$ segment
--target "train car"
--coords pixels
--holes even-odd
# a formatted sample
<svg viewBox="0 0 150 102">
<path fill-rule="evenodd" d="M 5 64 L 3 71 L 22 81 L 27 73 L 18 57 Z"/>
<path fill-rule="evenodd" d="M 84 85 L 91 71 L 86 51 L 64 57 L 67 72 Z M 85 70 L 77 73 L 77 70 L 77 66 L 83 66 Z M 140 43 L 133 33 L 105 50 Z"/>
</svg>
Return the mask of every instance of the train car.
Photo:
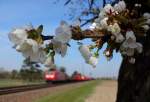
<svg viewBox="0 0 150 102">
<path fill-rule="evenodd" d="M 85 81 L 92 80 L 92 78 L 84 75 L 78 72 L 77 72 L 73 73 L 71 80 L 72 79 L 74 81 Z"/>
<path fill-rule="evenodd" d="M 68 77 L 66 73 L 59 71 L 61 70 L 55 69 L 51 69 L 45 72 L 45 78 L 46 82 L 50 83 L 49 82 L 55 83 L 53 82 L 64 82 L 68 80 Z"/>
<path fill-rule="evenodd" d="M 85 81 L 86 80 L 86 76 L 82 75 L 81 73 L 75 72 L 72 76 L 71 80 L 72 79 L 74 81 Z"/>
</svg>

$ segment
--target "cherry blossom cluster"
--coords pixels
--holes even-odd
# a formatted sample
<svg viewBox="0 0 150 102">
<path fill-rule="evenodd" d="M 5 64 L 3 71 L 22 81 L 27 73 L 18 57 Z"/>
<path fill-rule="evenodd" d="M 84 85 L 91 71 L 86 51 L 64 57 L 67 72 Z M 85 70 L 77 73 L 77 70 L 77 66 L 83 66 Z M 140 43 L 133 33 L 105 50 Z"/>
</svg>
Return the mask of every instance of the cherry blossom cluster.
<svg viewBox="0 0 150 102">
<path fill-rule="evenodd" d="M 113 54 L 112 54 L 115 49 L 119 50 L 123 56 L 125 56 L 129 57 L 129 62 L 131 63 L 135 63 L 135 60 L 134 55 L 137 53 L 142 53 L 143 47 L 141 43 L 137 42 L 137 36 L 141 37 L 142 36 L 146 36 L 146 32 L 149 30 L 150 20 L 150 14 L 148 13 L 144 13 L 143 15 L 139 16 L 138 13 L 137 8 L 139 8 L 143 5 L 139 4 L 135 4 L 135 5 L 134 9 L 130 10 L 127 9 L 124 1 L 119 1 L 118 3 L 113 6 L 110 4 L 106 4 L 104 8 L 100 9 L 99 17 L 96 19 L 95 20 L 90 27 L 91 30 L 97 30 L 104 31 L 106 32 L 101 34 L 104 36 L 109 36 L 105 42 L 104 40 L 104 44 L 106 41 L 108 44 L 108 46 L 104 52 L 105 56 L 109 59 L 111 58 Z M 99 45 L 102 46 L 103 42 Z M 118 46 L 119 44 L 119 48 Z"/>
<path fill-rule="evenodd" d="M 36 29 L 31 26 L 24 27 L 22 28 L 18 28 L 13 30 L 9 33 L 9 37 L 10 41 L 14 43 L 14 47 L 17 51 L 22 53 L 22 54 L 25 58 L 29 58 L 31 62 L 38 62 L 43 64 L 48 67 L 50 67 L 54 65 L 54 57 L 55 53 L 59 53 L 62 57 L 64 57 L 67 51 L 67 45 L 70 40 L 72 36 L 71 31 L 69 26 L 66 22 L 62 21 L 60 24 L 60 26 L 56 29 L 55 34 L 56 34 L 54 38 L 53 36 L 53 39 L 49 39 L 49 41 L 44 41 L 41 36 L 42 32 L 41 30 L 40 32 L 40 28 L 38 28 Z"/>
<path fill-rule="evenodd" d="M 138 15 L 137 7 L 138 8 L 139 8 L 143 5 L 137 4 L 135 4 L 135 6 L 133 10 L 129 10 L 126 6 L 125 2 L 123 1 L 119 1 L 118 3 L 113 6 L 110 4 L 106 4 L 102 9 L 101 7 L 99 15 L 91 25 L 89 29 L 85 31 L 83 29 L 83 33 L 81 27 L 77 25 L 73 27 L 68 24 L 64 21 L 63 20 L 57 28 L 56 28 L 54 37 L 51 39 L 45 41 L 42 36 L 43 36 L 42 32 L 43 28 L 44 27 L 40 26 L 37 28 L 32 27 L 34 26 L 29 26 L 21 28 L 17 28 L 13 30 L 9 33 L 9 37 L 10 41 L 14 44 L 14 48 L 19 52 L 26 58 L 28 58 L 33 62 L 38 62 L 43 64 L 48 67 L 50 67 L 54 65 L 54 58 L 55 54 L 59 54 L 63 57 L 66 55 L 67 49 L 69 45 L 69 41 L 72 39 L 77 40 L 85 38 L 91 37 L 95 43 L 91 45 L 87 45 L 81 44 L 79 46 L 79 50 L 81 54 L 85 60 L 85 62 L 93 66 L 95 68 L 98 62 L 99 51 L 104 43 L 107 43 L 107 47 L 105 51 L 104 50 L 104 54 L 109 60 L 112 58 L 114 49 L 115 50 L 121 52 L 122 55 L 128 57 L 130 63 L 135 63 L 135 58 L 133 57 L 137 54 L 142 53 L 143 49 L 143 45 L 139 42 L 137 42 L 137 37 L 146 37 L 146 34 L 149 29 L 150 21 L 150 15 L 149 13 L 145 13 L 141 15 Z M 90 37 L 87 33 L 88 37 L 84 35 L 86 31 L 90 34 L 91 34 Z M 94 52 L 96 47 L 96 52 Z M 96 35 L 91 35 L 94 34 Z"/>
</svg>

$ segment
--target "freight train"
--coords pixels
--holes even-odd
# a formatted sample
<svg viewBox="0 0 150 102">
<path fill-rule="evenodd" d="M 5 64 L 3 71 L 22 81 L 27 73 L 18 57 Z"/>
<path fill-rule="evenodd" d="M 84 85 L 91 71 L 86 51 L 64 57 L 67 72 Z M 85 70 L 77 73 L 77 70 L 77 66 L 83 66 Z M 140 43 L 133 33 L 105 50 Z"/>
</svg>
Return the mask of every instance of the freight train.
<svg viewBox="0 0 150 102">
<path fill-rule="evenodd" d="M 93 78 L 83 75 L 80 73 L 76 71 L 73 73 L 71 77 L 70 77 L 64 72 L 57 69 L 50 69 L 46 71 L 45 70 L 44 78 L 47 83 L 62 82 L 77 81 L 86 81 L 94 79 Z"/>
</svg>

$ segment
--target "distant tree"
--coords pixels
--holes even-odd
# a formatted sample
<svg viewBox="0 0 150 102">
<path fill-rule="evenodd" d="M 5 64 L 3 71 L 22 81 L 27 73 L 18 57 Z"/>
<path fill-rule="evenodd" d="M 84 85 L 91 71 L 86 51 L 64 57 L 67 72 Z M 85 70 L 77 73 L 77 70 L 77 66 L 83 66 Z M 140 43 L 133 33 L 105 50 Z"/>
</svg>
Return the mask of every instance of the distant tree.
<svg viewBox="0 0 150 102">
<path fill-rule="evenodd" d="M 72 75 L 72 78 L 75 74 L 76 75 L 80 73 L 78 71 L 74 71 Z"/>
<path fill-rule="evenodd" d="M 66 73 L 66 68 L 62 66 L 61 68 L 60 66 L 60 71 Z"/>
<path fill-rule="evenodd" d="M 17 70 L 15 69 L 14 68 L 11 72 L 11 79 L 19 79 L 19 74 Z"/>
<path fill-rule="evenodd" d="M 28 81 L 36 81 L 44 79 L 43 78 L 43 71 L 37 68 L 32 67 L 30 68 L 23 68 L 21 69 L 19 75 L 20 73 L 21 79 Z"/>
<path fill-rule="evenodd" d="M 6 79 L 10 78 L 10 72 L 6 70 L 4 69 L 6 68 L 0 68 L 0 79 Z"/>
<path fill-rule="evenodd" d="M 24 62 L 24 63 L 21 69 L 20 70 L 19 74 L 20 74 L 21 79 L 28 81 L 33 81 L 42 80 L 43 78 L 43 71 L 40 69 L 39 68 L 40 66 L 36 63 L 31 63 L 26 59 Z"/>
</svg>

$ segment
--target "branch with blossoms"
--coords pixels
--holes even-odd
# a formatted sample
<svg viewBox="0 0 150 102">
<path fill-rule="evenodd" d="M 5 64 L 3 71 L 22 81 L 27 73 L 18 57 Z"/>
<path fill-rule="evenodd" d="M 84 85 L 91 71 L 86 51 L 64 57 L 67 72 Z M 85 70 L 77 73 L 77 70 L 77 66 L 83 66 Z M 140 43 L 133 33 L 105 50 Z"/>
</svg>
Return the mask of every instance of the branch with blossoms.
<svg viewBox="0 0 150 102">
<path fill-rule="evenodd" d="M 137 54 L 142 53 L 143 47 L 141 43 L 136 41 L 139 37 L 138 41 L 140 41 L 141 36 L 142 37 L 146 37 L 147 33 L 149 29 L 150 21 L 150 14 L 148 13 L 140 14 L 139 15 L 138 10 L 143 5 L 139 4 L 135 4 L 135 8 L 134 6 L 132 10 L 127 9 L 124 1 L 120 1 L 117 3 L 113 6 L 111 4 L 107 4 L 101 9 L 100 10 L 99 16 L 94 20 L 90 27 L 85 30 L 81 30 L 83 29 L 78 25 L 74 26 L 68 24 L 64 21 L 61 22 L 58 28 L 56 28 L 54 36 L 44 36 L 42 33 L 43 29 L 42 25 L 35 29 L 34 27 L 30 26 L 23 28 L 14 29 L 9 35 L 10 40 L 14 43 L 14 47 L 17 51 L 22 53 L 24 57 L 30 59 L 30 61 L 35 62 L 41 63 L 48 67 L 53 66 L 54 64 L 54 58 L 55 54 L 59 54 L 63 57 L 66 55 L 68 46 L 69 46 L 69 42 L 71 39 L 76 40 L 82 40 L 87 38 L 91 38 L 93 42 L 91 45 L 87 45 L 81 44 L 79 46 L 79 50 L 81 54 L 85 60 L 85 62 L 95 67 L 98 62 L 99 52 L 105 42 L 107 45 L 105 52 L 104 50 L 104 54 L 109 61 L 113 56 L 113 52 L 115 51 L 119 52 L 124 56 L 128 58 L 130 63 L 134 64 L 136 60 L 135 57 Z"/>
</svg>

